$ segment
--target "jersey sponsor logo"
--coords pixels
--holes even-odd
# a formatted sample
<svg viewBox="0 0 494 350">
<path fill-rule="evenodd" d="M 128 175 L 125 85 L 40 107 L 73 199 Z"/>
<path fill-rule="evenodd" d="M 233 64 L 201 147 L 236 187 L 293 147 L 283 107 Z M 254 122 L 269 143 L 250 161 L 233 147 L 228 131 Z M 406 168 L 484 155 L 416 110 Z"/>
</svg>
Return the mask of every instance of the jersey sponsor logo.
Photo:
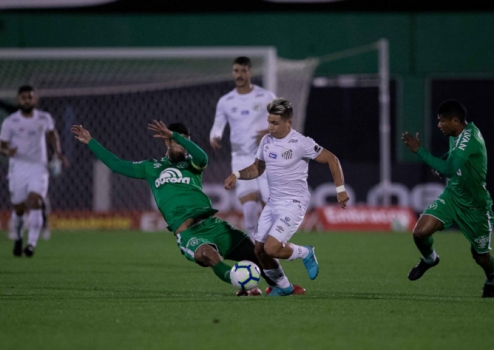
<svg viewBox="0 0 494 350">
<path fill-rule="evenodd" d="M 183 177 L 182 173 L 180 170 L 173 168 L 168 168 L 161 172 L 160 176 L 156 179 L 155 184 L 156 188 L 158 188 L 162 185 L 166 183 L 177 183 L 190 184 L 190 178 L 188 177 Z"/>
<path fill-rule="evenodd" d="M 241 115 L 248 115 L 251 113 L 247 110 L 242 110 L 241 113 Z"/>
<path fill-rule="evenodd" d="M 284 228 L 282 226 L 278 225 L 276 228 L 276 232 L 277 231 L 281 233 L 285 232 L 284 231 Z"/>
<path fill-rule="evenodd" d="M 459 147 L 460 150 L 464 151 L 471 137 L 471 130 L 469 129 L 467 130 L 465 130 L 465 132 L 464 136 L 463 136 L 461 141 Z"/>
<path fill-rule="evenodd" d="M 227 101 L 234 99 L 234 96 L 230 96 L 226 98 L 226 102 Z"/>
<path fill-rule="evenodd" d="M 298 139 L 291 139 L 287 142 L 290 143 L 297 143 L 298 141 Z"/>
<path fill-rule="evenodd" d="M 20 118 L 15 118 L 11 121 L 15 123 L 20 122 Z"/>
<path fill-rule="evenodd" d="M 264 93 L 259 93 L 255 95 L 255 98 L 262 97 L 264 97 Z"/>
<path fill-rule="evenodd" d="M 271 152 L 270 154 L 269 152 L 269 157 L 275 159 L 277 158 L 277 154 Z"/>
<path fill-rule="evenodd" d="M 292 155 L 292 151 L 290 148 L 290 150 L 283 152 L 282 157 L 285 159 L 291 159 L 293 154 Z"/>
<path fill-rule="evenodd" d="M 321 147 L 317 145 L 315 146 L 314 147 L 315 152 L 319 152 L 321 149 Z"/>
<path fill-rule="evenodd" d="M 37 132 L 33 130 L 29 130 L 28 133 L 29 136 L 33 136 L 36 135 Z"/>
<path fill-rule="evenodd" d="M 486 248 L 489 242 L 489 237 L 487 236 L 484 236 L 477 238 L 474 240 L 477 244 L 480 249 L 482 249 Z"/>
</svg>

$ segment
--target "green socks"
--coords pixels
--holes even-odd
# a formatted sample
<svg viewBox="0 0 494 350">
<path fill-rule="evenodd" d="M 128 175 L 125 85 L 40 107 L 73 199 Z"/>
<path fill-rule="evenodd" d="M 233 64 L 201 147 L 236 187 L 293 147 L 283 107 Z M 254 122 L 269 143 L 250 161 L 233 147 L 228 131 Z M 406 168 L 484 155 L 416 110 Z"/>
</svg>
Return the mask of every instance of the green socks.
<svg viewBox="0 0 494 350">
<path fill-rule="evenodd" d="M 224 263 L 225 262 L 220 261 L 214 266 L 212 268 L 216 276 L 220 278 L 223 281 L 227 283 L 231 283 L 230 274 L 231 267 Z"/>
<path fill-rule="evenodd" d="M 414 240 L 415 244 L 419 250 L 423 257 L 427 257 L 431 255 L 434 251 L 433 246 L 434 240 L 432 236 L 430 236 L 426 238 L 418 238 L 414 236 Z"/>
</svg>

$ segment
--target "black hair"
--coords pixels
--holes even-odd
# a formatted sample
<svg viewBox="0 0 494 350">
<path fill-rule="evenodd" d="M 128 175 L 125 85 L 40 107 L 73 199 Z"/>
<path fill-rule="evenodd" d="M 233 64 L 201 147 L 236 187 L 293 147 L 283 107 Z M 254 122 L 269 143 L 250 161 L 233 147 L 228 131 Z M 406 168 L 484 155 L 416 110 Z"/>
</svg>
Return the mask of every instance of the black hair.
<svg viewBox="0 0 494 350">
<path fill-rule="evenodd" d="M 252 65 L 250 58 L 245 56 L 239 56 L 241 57 L 237 57 L 234 61 L 233 64 L 236 64 L 248 66 L 250 69 Z"/>
<path fill-rule="evenodd" d="M 437 110 L 437 114 L 449 119 L 456 117 L 458 118 L 460 122 L 464 124 L 466 121 L 467 111 L 464 105 L 458 101 L 453 99 L 444 101 L 440 104 Z"/>
<path fill-rule="evenodd" d="M 30 85 L 23 85 L 18 88 L 18 95 L 19 95 L 25 92 L 35 92 L 35 88 Z"/>
<path fill-rule="evenodd" d="M 186 136 L 190 136 L 190 134 L 189 130 L 183 123 L 179 122 L 174 122 L 176 123 L 171 123 L 167 126 L 169 130 Z"/>
</svg>

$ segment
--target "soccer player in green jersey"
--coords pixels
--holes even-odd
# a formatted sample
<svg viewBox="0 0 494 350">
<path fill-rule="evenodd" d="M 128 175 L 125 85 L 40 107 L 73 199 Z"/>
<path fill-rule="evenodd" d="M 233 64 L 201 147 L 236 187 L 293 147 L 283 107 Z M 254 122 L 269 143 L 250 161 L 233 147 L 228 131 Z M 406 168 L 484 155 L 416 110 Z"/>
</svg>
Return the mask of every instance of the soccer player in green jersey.
<svg viewBox="0 0 494 350">
<path fill-rule="evenodd" d="M 408 148 L 419 156 L 436 174 L 445 176 L 449 179 L 443 192 L 421 215 L 413 231 L 413 238 L 416 245 L 423 256 L 420 261 L 409 273 L 408 278 L 413 281 L 418 279 L 430 268 L 436 266 L 439 262 L 439 258 L 433 246 L 433 234 L 456 223 L 471 245 L 471 252 L 474 260 L 485 272 L 485 282 L 482 297 L 494 297 L 494 260 L 490 253 L 493 224 L 492 199 L 486 187 L 487 161 L 486 147 L 480 130 L 471 122 L 466 122 L 467 110 L 458 100 L 447 100 L 440 104 L 437 111 L 438 127 L 449 139 L 449 151 L 445 160 L 433 156 L 421 146 L 418 132 L 415 137 L 406 132 L 402 134 L 402 139 Z"/>
<path fill-rule="evenodd" d="M 238 261 L 243 260 L 248 260 L 260 265 L 254 251 L 254 245 L 245 233 L 232 226 L 227 222 L 213 216 L 218 210 L 213 209 L 210 199 L 202 190 L 202 173 L 208 162 L 208 158 L 205 152 L 189 139 L 190 135 L 188 129 L 181 123 L 174 123 L 167 126 L 161 122 L 155 121 L 148 128 L 156 132 L 155 137 L 164 139 L 167 150 L 166 156 L 159 160 L 153 159 L 137 162 L 121 160 L 98 143 L 82 125 L 72 125 L 71 130 L 79 141 L 87 145 L 90 150 L 106 165 L 113 171 L 131 178 L 144 179 L 148 182 L 158 207 L 168 225 L 169 230 L 173 232 L 177 238 L 177 242 L 183 255 L 189 260 L 195 262 L 202 267 L 211 267 L 218 278 L 225 282 L 230 283 L 230 266 L 225 263 L 223 259 Z M 261 291 L 257 288 L 247 292 L 238 291 L 236 295 L 261 295 Z M 275 284 L 262 274 L 270 286 Z"/>
</svg>

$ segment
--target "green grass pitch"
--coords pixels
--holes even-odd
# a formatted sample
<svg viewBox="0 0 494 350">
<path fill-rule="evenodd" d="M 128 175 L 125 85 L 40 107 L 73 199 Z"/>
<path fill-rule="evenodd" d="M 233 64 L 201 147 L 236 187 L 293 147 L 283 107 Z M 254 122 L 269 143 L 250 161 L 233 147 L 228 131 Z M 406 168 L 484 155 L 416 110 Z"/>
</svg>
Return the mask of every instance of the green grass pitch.
<svg viewBox="0 0 494 350">
<path fill-rule="evenodd" d="M 321 272 L 315 281 L 310 281 L 301 261 L 285 261 L 283 266 L 291 282 L 305 286 L 307 295 L 282 298 L 255 297 L 235 298 L 233 287 L 218 280 L 210 269 L 201 268 L 182 257 L 171 233 L 156 233 L 101 231 L 54 232 L 50 241 L 40 241 L 33 258 L 15 258 L 12 254 L 12 243 L 2 231 L 0 239 L 0 349 L 91 349 L 250 349 L 304 349 L 481 349 L 493 345 L 494 333 L 492 322 L 494 311 L 494 300 L 480 298 L 484 278 L 481 270 L 470 257 L 469 245 L 464 237 L 455 231 L 436 234 L 436 247 L 442 262 L 417 281 L 411 283 L 406 277 L 410 268 L 418 262 L 419 255 L 409 233 L 297 233 L 293 239 L 294 243 L 315 245 Z"/>
</svg>

